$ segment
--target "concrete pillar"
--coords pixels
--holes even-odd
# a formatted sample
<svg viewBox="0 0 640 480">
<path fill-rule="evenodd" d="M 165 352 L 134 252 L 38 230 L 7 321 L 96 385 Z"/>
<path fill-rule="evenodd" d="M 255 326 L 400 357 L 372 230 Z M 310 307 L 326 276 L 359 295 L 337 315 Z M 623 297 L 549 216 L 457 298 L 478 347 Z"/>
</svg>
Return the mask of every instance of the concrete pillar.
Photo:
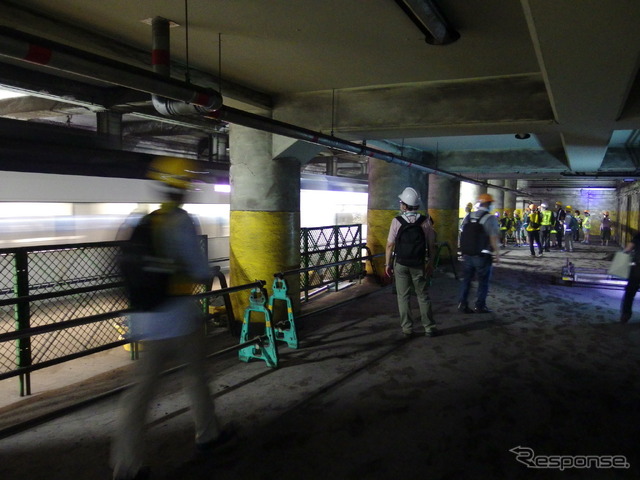
<svg viewBox="0 0 640 480">
<path fill-rule="evenodd" d="M 494 188 L 490 185 L 487 189 L 487 193 L 491 195 L 494 199 L 493 206 L 493 210 L 502 213 L 504 206 L 504 192 L 502 189 Z M 504 186 L 504 180 L 490 180 L 487 182 L 491 185 Z"/>
<path fill-rule="evenodd" d="M 110 146 L 117 149 L 122 149 L 122 114 L 117 112 L 104 111 L 96 113 L 97 125 L 97 135 L 103 138 L 106 138 Z"/>
<path fill-rule="evenodd" d="M 300 268 L 300 161 L 289 158 L 273 159 L 271 134 L 236 125 L 230 125 L 230 183 L 231 187 L 230 212 L 230 287 L 265 279 L 270 292 L 274 273 Z M 249 291 L 242 291 L 231 296 L 237 321 L 241 318 L 248 303 Z M 299 310 L 299 280 L 297 276 L 285 278 L 295 313 Z"/>
<path fill-rule="evenodd" d="M 460 220 L 466 216 L 466 208 L 468 203 L 475 205 L 477 202 L 478 198 L 481 193 L 486 193 L 486 187 L 466 182 L 461 182 L 459 188 L 459 209 L 458 216 Z"/>
<path fill-rule="evenodd" d="M 509 191 L 504 191 L 504 202 L 503 211 L 508 211 L 511 215 L 516 208 L 516 193 Z M 509 179 L 504 181 L 504 186 L 515 190 L 518 181 Z"/>
<path fill-rule="evenodd" d="M 517 195 L 516 204 L 516 208 L 520 208 L 523 213 L 525 210 L 531 202 L 530 196 Z M 516 182 L 516 188 L 519 190 L 526 191 L 528 186 L 531 183 L 527 180 L 518 179 Z"/>
<path fill-rule="evenodd" d="M 368 177 L 369 183 L 367 227 L 367 244 L 372 254 L 384 253 L 390 225 L 393 218 L 398 215 L 400 211 L 398 194 L 399 196 L 406 186 L 416 189 L 421 199 L 420 211 L 426 211 L 426 205 L 428 190 L 428 181 L 426 173 L 413 169 L 389 163 L 376 159 L 370 159 L 369 164 L 369 173 Z M 374 260 L 376 271 L 379 275 L 383 275 L 384 269 L 384 255 Z"/>
<path fill-rule="evenodd" d="M 429 213 L 434 220 L 435 228 L 437 235 L 437 242 L 447 242 L 452 252 L 456 252 L 458 235 L 458 224 L 460 189 L 460 182 L 445 177 L 431 174 L 429 178 L 428 203 Z"/>
</svg>

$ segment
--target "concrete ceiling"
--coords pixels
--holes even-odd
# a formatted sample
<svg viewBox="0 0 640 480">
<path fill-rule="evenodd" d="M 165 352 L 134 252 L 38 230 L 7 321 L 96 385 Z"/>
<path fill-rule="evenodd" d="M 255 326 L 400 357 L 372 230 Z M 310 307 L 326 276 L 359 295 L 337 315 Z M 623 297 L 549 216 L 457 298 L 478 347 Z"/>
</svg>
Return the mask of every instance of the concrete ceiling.
<svg viewBox="0 0 640 480">
<path fill-rule="evenodd" d="M 554 179 L 583 182 L 596 177 L 610 181 L 639 174 L 637 130 L 640 126 L 640 83 L 637 78 L 640 47 L 640 2 L 629 0 L 439 0 L 435 2 L 450 25 L 461 35 L 456 42 L 441 46 L 429 45 L 421 32 L 394 0 L 233 0 L 105 0 L 100 2 L 81 0 L 0 1 L 0 25 L 12 29 L 150 70 L 151 28 L 146 20 L 160 15 L 178 24 L 171 31 L 172 76 L 221 91 L 225 104 L 335 136 L 410 153 L 426 165 L 477 178 L 519 178 L 542 182 Z M 0 53 L 0 84 L 37 93 L 37 98 L 0 100 L 1 118 L 53 122 L 95 130 L 95 112 L 113 108 L 120 111 L 138 145 L 152 144 L 159 138 L 183 139 L 203 145 L 209 135 L 221 128 L 202 120 L 183 123 L 177 119 L 160 134 L 152 128 L 132 125 L 159 117 L 149 108 L 148 95 L 118 91 L 122 101 L 96 101 L 102 90 L 114 97 L 114 86 L 8 58 Z M 527 140 L 515 139 L 517 133 L 531 134 Z"/>
</svg>

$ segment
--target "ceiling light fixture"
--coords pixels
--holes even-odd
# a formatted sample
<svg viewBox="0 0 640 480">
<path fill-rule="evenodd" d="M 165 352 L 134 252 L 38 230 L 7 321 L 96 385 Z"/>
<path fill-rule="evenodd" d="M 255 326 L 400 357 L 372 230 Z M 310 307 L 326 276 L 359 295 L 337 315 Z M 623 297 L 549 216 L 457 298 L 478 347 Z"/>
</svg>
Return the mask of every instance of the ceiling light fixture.
<svg viewBox="0 0 640 480">
<path fill-rule="evenodd" d="M 522 140 L 528 139 L 532 136 L 528 133 L 519 133 L 515 134 L 515 139 Z"/>
<path fill-rule="evenodd" d="M 460 34 L 450 26 L 438 8 L 433 0 L 396 0 L 396 2 L 409 17 L 413 22 L 425 35 L 425 40 L 428 44 L 435 45 L 446 45 L 454 42 L 460 38 Z"/>
</svg>

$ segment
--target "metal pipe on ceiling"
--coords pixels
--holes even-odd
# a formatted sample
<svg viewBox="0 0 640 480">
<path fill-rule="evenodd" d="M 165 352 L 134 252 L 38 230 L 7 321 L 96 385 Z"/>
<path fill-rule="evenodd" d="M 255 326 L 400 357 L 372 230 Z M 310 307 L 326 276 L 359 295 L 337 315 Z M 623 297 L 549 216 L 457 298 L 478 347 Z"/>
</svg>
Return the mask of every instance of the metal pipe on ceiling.
<svg viewBox="0 0 640 480">
<path fill-rule="evenodd" d="M 0 27 L 0 55 L 5 57 L 80 76 L 104 83 L 120 86 L 211 109 L 219 108 L 222 104 L 222 97 L 218 92 L 162 76 L 152 72 L 73 48 L 65 45 L 34 37 L 6 27 Z"/>
<path fill-rule="evenodd" d="M 401 156 L 303 128 L 222 105 L 222 98 L 219 93 L 171 78 L 167 75 L 168 55 L 168 45 L 164 39 L 154 40 L 156 46 L 167 51 L 154 53 L 154 69 L 159 70 L 151 72 L 54 42 L 34 37 L 6 27 L 0 27 L 0 56 L 30 63 L 103 82 L 149 93 L 158 112 L 166 116 L 197 115 L 240 125 L 309 142 L 337 150 L 378 159 L 431 174 L 440 175 L 456 180 L 516 193 L 527 196 L 526 192 L 499 186 L 454 173 L 421 165 Z M 157 28 L 154 32 L 154 37 L 164 28 L 164 21 L 168 31 L 168 20 L 158 17 Z"/>
</svg>

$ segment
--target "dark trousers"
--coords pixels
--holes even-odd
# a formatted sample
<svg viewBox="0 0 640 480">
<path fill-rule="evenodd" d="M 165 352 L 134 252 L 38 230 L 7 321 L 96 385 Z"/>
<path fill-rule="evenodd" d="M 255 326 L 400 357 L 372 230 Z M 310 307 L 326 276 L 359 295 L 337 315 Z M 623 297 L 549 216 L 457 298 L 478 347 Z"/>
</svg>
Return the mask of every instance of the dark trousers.
<svg viewBox="0 0 640 480">
<path fill-rule="evenodd" d="M 564 227 L 562 226 L 558 226 L 556 229 L 557 232 L 556 235 L 558 247 L 558 249 L 562 249 L 562 243 L 564 236 Z"/>
<path fill-rule="evenodd" d="M 546 251 L 550 251 L 551 226 L 542 225 L 540 229 L 540 238 L 542 245 L 541 247 Z"/>
<path fill-rule="evenodd" d="M 623 298 L 621 308 L 621 312 L 623 315 L 625 314 L 630 316 L 632 313 L 632 307 L 635 296 L 637 292 L 640 287 L 640 265 L 633 265 L 631 268 L 629 277 L 628 281 Z"/>
<path fill-rule="evenodd" d="M 534 242 L 538 242 L 539 254 L 542 254 L 543 247 L 540 238 L 540 232 L 539 230 L 535 230 L 533 231 L 528 231 L 528 237 L 530 248 L 531 255 L 535 255 L 534 246 Z"/>
<path fill-rule="evenodd" d="M 463 281 L 460 289 L 459 304 L 468 305 L 467 300 L 473 278 L 477 274 L 478 282 L 477 297 L 475 303 L 475 307 L 480 308 L 486 307 L 486 299 L 488 294 L 489 284 L 492 268 L 492 259 L 491 255 L 477 255 L 477 256 L 463 255 Z"/>
</svg>

